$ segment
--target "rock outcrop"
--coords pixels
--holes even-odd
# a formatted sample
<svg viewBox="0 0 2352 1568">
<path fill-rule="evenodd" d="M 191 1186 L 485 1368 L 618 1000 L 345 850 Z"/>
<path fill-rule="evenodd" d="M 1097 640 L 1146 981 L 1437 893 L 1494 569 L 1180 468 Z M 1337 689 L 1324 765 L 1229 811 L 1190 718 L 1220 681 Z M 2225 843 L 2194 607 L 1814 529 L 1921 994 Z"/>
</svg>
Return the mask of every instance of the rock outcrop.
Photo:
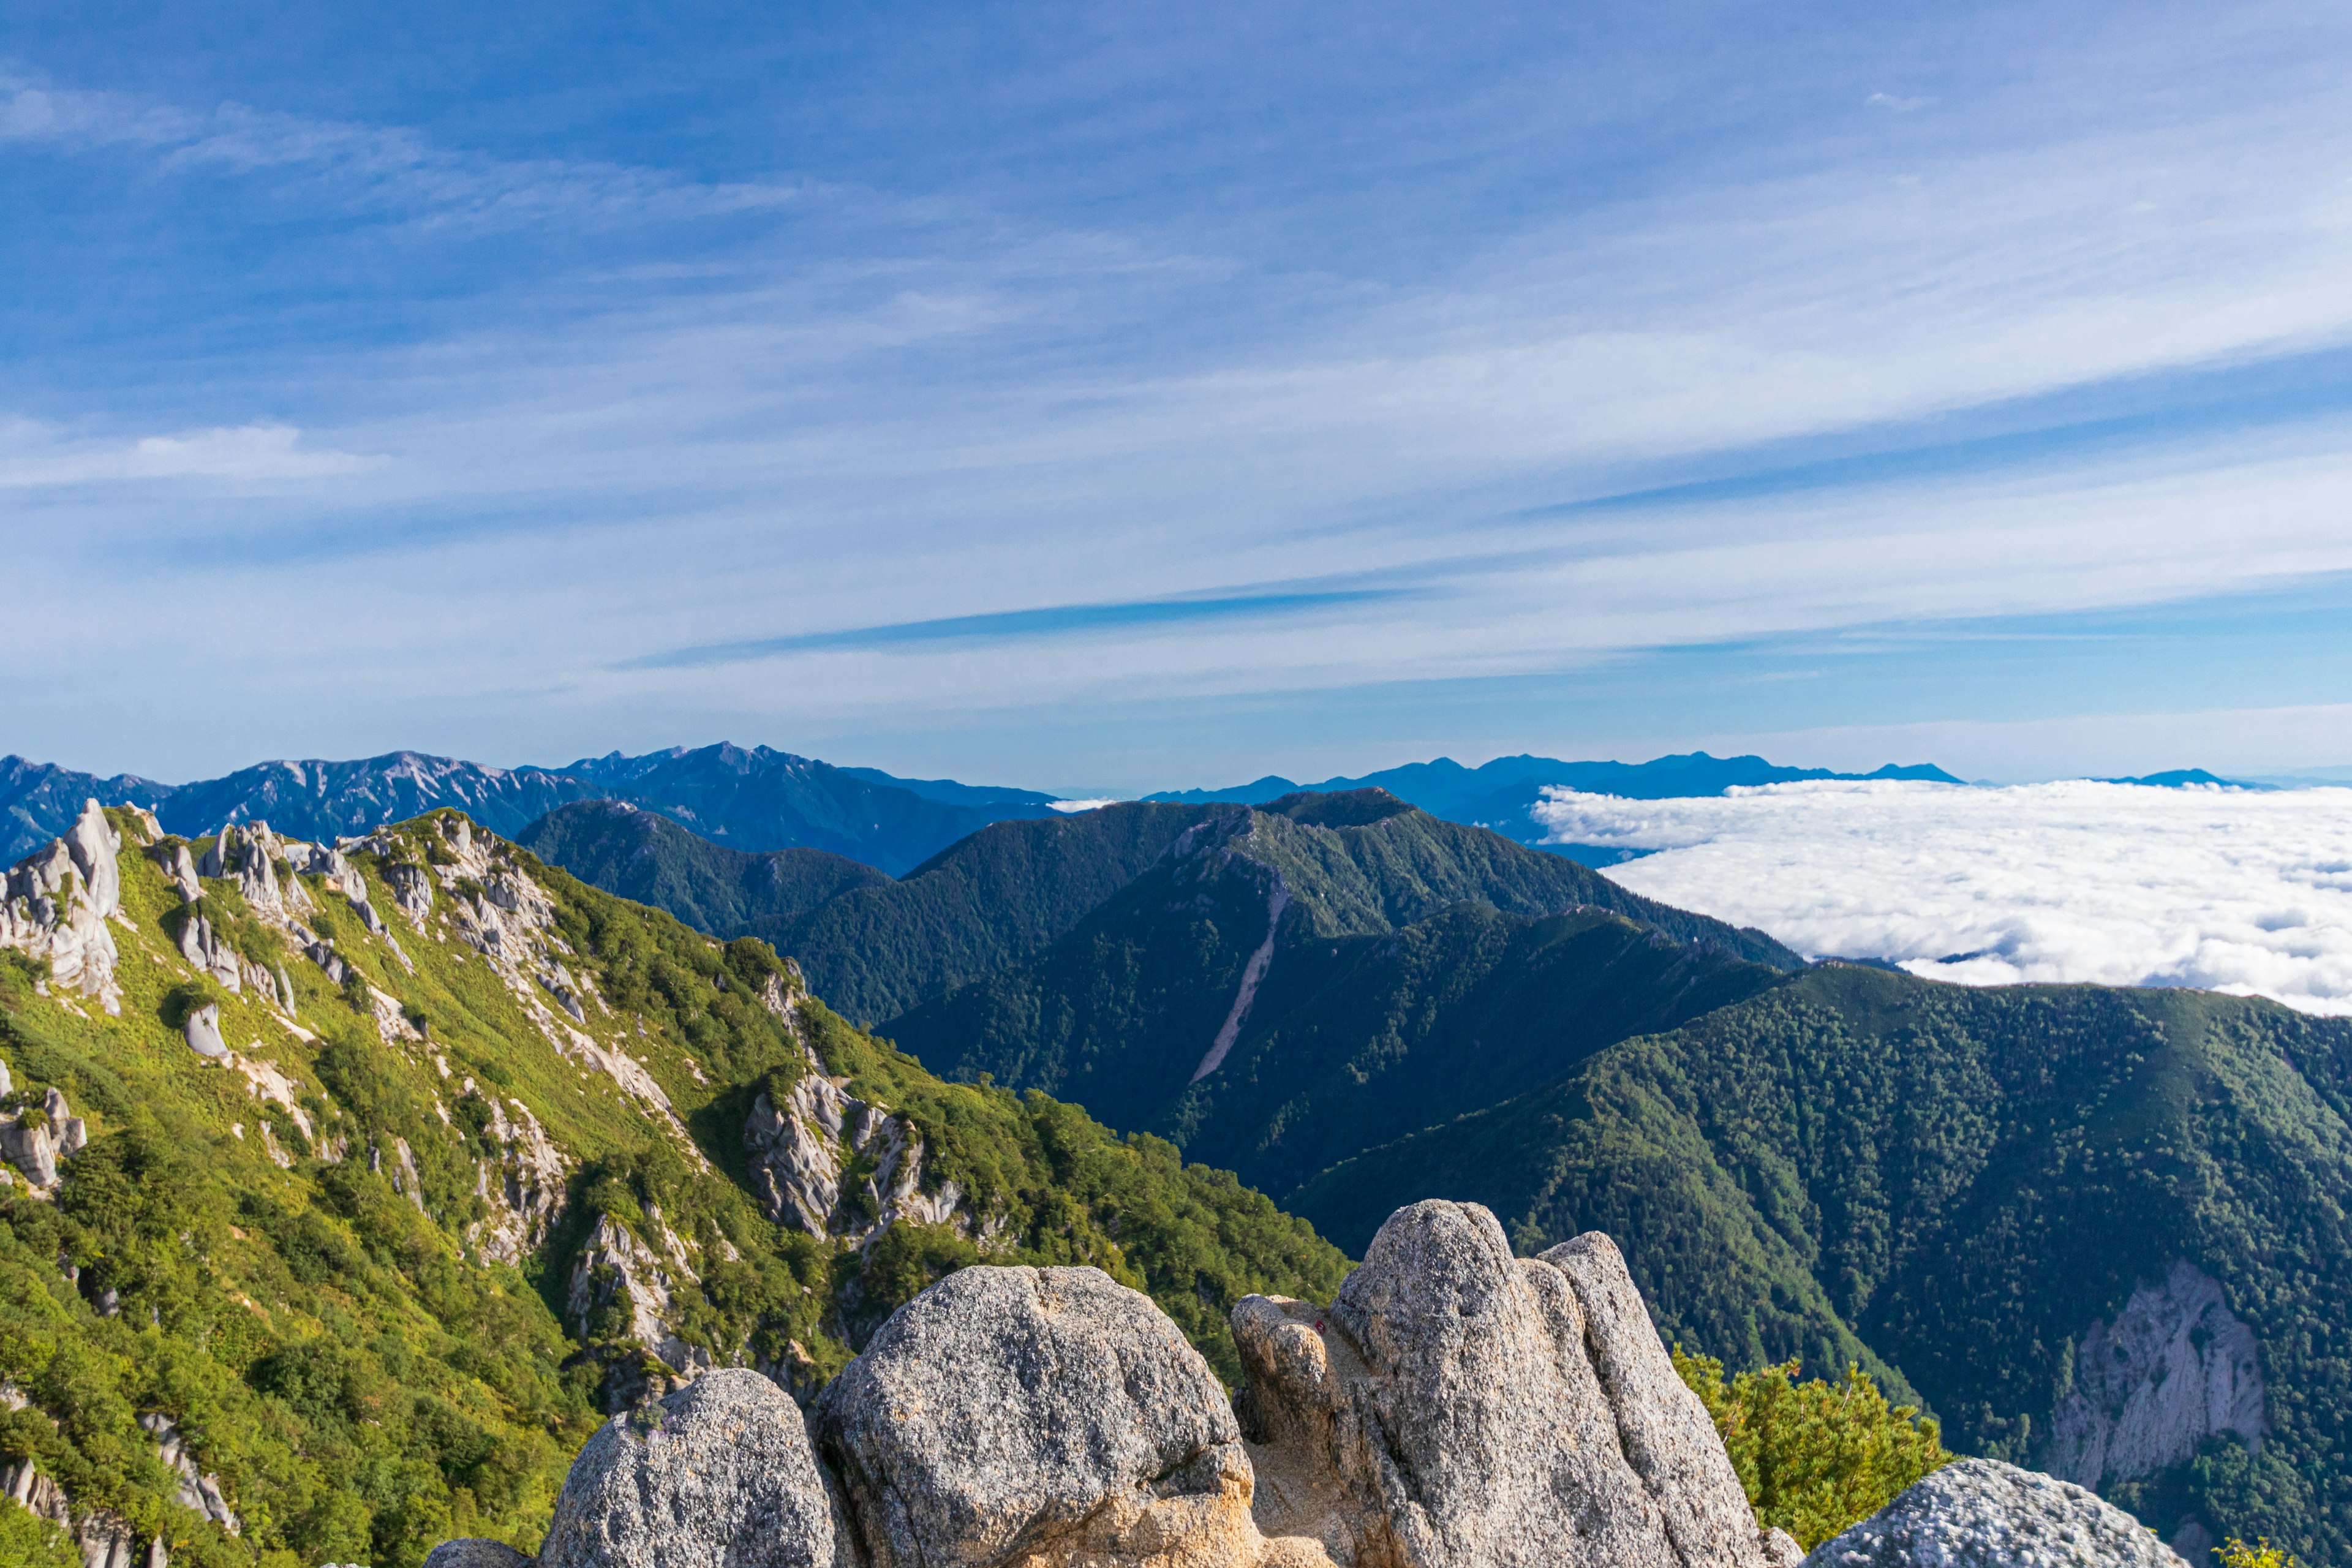
<svg viewBox="0 0 2352 1568">
<path fill-rule="evenodd" d="M 115 860 L 122 843 L 97 801 L 90 799 L 69 832 L 15 864 L 0 886 L 0 947 L 13 948 L 48 962 L 50 984 L 98 1001 L 109 1014 L 120 1014 L 121 990 L 115 977 L 120 957 L 107 923 L 121 909 L 120 871 Z"/>
<path fill-rule="evenodd" d="M 1243 1411 L 1260 1470 L 1278 1477 L 1259 1510 L 1261 1527 L 1317 1536 L 1338 1563 L 1372 1568 L 1762 1568 L 1762 1544 L 1738 1479 L 1703 1410 L 1675 1377 L 1614 1247 L 1603 1237 L 1579 1237 L 1554 1261 L 1515 1258 L 1496 1218 L 1481 1206 L 1433 1201 L 1401 1209 L 1383 1227 L 1327 1313 L 1302 1303 L 1253 1296 L 1236 1309 L 1234 1330 L 1250 1379 Z"/>
<path fill-rule="evenodd" d="M 820 1399 L 814 1416 L 823 1453 L 835 1465 L 871 1568 L 1076 1568 L 1081 1564 L 1252 1565 L 1264 1552 L 1250 1514 L 1253 1477 L 1233 1411 L 1208 1364 L 1150 1300 L 1092 1268 L 980 1268 L 958 1271 L 899 1310 Z"/>
<path fill-rule="evenodd" d="M 469 1538 L 447 1542 L 436 1548 L 425 1559 L 425 1568 L 529 1568 L 536 1560 L 504 1543 L 489 1540 Z"/>
<path fill-rule="evenodd" d="M 590 1440 L 572 1468 L 538 1558 L 543 1568 L 842 1568 L 853 1565 L 833 1498 L 814 1460 L 800 1409 L 775 1384 L 754 1372 L 729 1368 L 709 1373 L 655 1406 L 614 1417 Z"/>
<path fill-rule="evenodd" d="M 1474 1205 L 1428 1201 L 1391 1215 L 1329 1308 L 1253 1295 L 1232 1319 L 1249 1381 L 1232 1402 L 1201 1355 L 1151 1300 L 1093 1268 L 964 1268 L 903 1305 L 803 1416 L 775 1381 L 743 1368 L 704 1369 L 685 1389 L 614 1417 L 579 1456 L 536 1561 L 492 1542 L 452 1542 L 435 1552 L 434 1568 L 1917 1568 L 2007 1567 L 2180 1568 L 2153 1534 L 2078 1486 L 1983 1460 L 1952 1464 L 1807 1557 L 1786 1533 L 1759 1529 L 1706 1410 L 1676 1375 L 1615 1245 L 1593 1232 L 1532 1259 L 1514 1258 L 1492 1214 Z M 607 1217 L 590 1249 L 644 1276 L 685 1264 L 678 1247 L 652 1248 Z M 664 1332 L 657 1311 L 628 1328 L 646 1342 Z"/>
<path fill-rule="evenodd" d="M 1970 1458 L 1953 1462 L 1913 1485 L 1880 1512 L 1817 1547 L 1805 1560 L 1804 1568 L 2013 1568 L 2020 1563 L 2067 1568 L 2185 1568 L 2180 1558 L 2135 1519 L 2077 1485 L 1992 1460 Z"/>
<path fill-rule="evenodd" d="M 241 1534 L 241 1521 L 226 1501 L 217 1478 L 201 1473 L 192 1455 L 188 1452 L 171 1418 L 158 1412 L 141 1416 L 139 1426 L 156 1440 L 158 1458 L 178 1476 L 179 1483 L 174 1500 L 183 1507 L 208 1518 L 234 1535 Z"/>
<path fill-rule="evenodd" d="M 2193 1457 L 2207 1436 L 2232 1432 L 2258 1453 L 2267 1430 L 2266 1394 L 2256 1339 L 2251 1328 L 2228 1309 L 2221 1285 L 2187 1261 L 2177 1261 L 2160 1283 L 2139 1285 L 2112 1322 L 2094 1322 L 2078 1342 L 2072 1389 L 2054 1410 L 2048 1468 L 2055 1475 L 2093 1489 L 2108 1480 L 2143 1478 Z"/>
<path fill-rule="evenodd" d="M 62 1091 L 53 1087 L 47 1089 L 38 1106 L 29 1106 L 0 1121 L 0 1156 L 12 1164 L 38 1194 L 54 1191 L 59 1178 L 58 1162 L 79 1151 L 88 1142 L 85 1120 L 71 1115 L 68 1100 Z"/>
<path fill-rule="evenodd" d="M 812 1057 L 780 1106 L 766 1092 L 759 1095 L 746 1121 L 745 1142 L 755 1187 L 772 1217 L 821 1237 L 834 1235 L 863 1242 L 901 1216 L 926 1224 L 944 1224 L 959 1218 L 962 1194 L 954 1181 L 942 1182 L 936 1192 L 925 1192 L 924 1142 L 909 1121 L 884 1108 L 857 1100 L 824 1076 Z M 845 1192 L 844 1173 L 855 1162 L 869 1169 L 859 1183 Z"/>
</svg>

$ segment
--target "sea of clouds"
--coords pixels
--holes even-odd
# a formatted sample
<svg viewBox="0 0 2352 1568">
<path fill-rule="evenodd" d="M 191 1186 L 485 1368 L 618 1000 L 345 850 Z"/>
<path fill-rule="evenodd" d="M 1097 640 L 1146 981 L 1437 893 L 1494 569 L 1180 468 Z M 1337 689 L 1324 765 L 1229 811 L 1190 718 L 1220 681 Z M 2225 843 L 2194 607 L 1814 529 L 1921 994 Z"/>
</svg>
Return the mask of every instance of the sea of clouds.
<svg viewBox="0 0 2352 1568">
<path fill-rule="evenodd" d="M 1552 789 L 1534 809 L 1552 842 L 1654 851 L 1608 868 L 1609 877 L 1646 896 L 1766 931 L 1808 956 L 1881 957 L 1917 974 L 1962 983 L 2071 982 L 2200 987 L 2270 997 L 2311 1013 L 2352 1014 L 2352 788 L 2264 793 L 2216 787 L 2168 789 L 2077 781 L 2006 787 L 1821 782 L 1735 790 L 1727 797 L 1641 801 Z"/>
</svg>

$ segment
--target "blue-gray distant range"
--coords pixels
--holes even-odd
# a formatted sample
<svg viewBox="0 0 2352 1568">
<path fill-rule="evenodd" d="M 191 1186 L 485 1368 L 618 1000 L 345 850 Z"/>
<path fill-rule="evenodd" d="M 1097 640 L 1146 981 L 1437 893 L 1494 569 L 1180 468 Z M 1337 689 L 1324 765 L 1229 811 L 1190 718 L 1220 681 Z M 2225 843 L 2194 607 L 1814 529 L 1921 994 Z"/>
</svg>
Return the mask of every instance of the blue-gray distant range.
<svg viewBox="0 0 2352 1568">
<path fill-rule="evenodd" d="M 511 837 L 562 805 L 615 799 L 666 816 L 711 842 L 743 851 L 816 848 L 900 877 L 991 822 L 1048 817 L 1070 804 L 1036 790 L 900 777 L 872 768 L 842 766 L 769 748 L 718 744 L 626 755 L 616 752 L 557 766 L 502 768 L 407 751 L 354 761 L 268 760 L 220 778 L 172 785 L 126 773 L 103 777 L 11 755 L 0 758 L 0 866 L 66 832 L 86 799 L 152 808 L 170 831 L 196 837 L 229 822 L 266 820 L 283 834 L 325 840 L 455 806 L 493 831 Z M 1545 831 L 1529 812 L 1549 785 L 1649 800 L 1720 795 L 1731 787 L 1822 779 L 1960 780 L 1933 765 L 1887 766 L 1862 774 L 1780 766 L 1756 756 L 1717 758 L 1699 751 L 1637 763 L 1513 756 L 1470 769 L 1447 758 L 1307 784 L 1272 775 L 1228 788 L 1159 792 L 1145 798 L 1162 802 L 1255 804 L 1295 793 L 1380 788 L 1444 820 L 1487 827 L 1524 844 L 1538 844 Z M 2225 782 L 2200 769 L 2123 781 L 2163 784 Z M 1542 847 L 1605 865 L 1620 852 L 1545 844 Z"/>
</svg>

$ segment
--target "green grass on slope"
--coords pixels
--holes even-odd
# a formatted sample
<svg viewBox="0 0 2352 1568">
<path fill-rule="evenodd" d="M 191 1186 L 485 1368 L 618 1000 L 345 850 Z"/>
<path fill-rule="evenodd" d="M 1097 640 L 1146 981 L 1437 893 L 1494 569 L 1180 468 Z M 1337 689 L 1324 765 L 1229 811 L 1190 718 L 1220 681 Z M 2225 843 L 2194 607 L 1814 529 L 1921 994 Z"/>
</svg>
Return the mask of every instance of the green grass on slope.
<svg viewBox="0 0 2352 1568">
<path fill-rule="evenodd" d="M 443 917 L 488 889 L 441 888 L 424 931 L 396 912 L 385 875 L 396 865 L 450 864 L 447 816 L 401 826 L 387 855 L 357 858 L 415 972 L 315 879 L 313 924 L 358 973 L 341 988 L 300 953 L 286 953 L 300 1034 L 256 999 L 193 975 L 163 933 L 180 900 L 152 862 L 126 848 L 121 1016 L 37 991 L 38 968 L 0 954 L 0 1046 L 25 1104 L 56 1084 L 91 1133 L 53 1202 L 14 1189 L 0 1204 L 0 1372 L 32 1405 L 0 1415 L 0 1456 L 32 1458 L 83 1507 L 106 1506 L 165 1538 L 175 1564 L 362 1563 L 411 1568 L 442 1538 L 484 1533 L 534 1547 L 572 1455 L 646 1360 L 616 1311 L 564 1321 L 575 1261 L 600 1218 L 651 1238 L 674 1231 L 699 1279 L 681 1280 L 679 1335 L 718 1360 L 797 1365 L 818 1380 L 845 1363 L 861 1332 L 947 1268 L 975 1261 L 1091 1261 L 1153 1293 L 1229 1378 L 1237 1371 L 1223 1312 L 1252 1289 L 1328 1297 L 1346 1265 L 1339 1252 L 1230 1176 L 1183 1164 L 1165 1143 L 1118 1138 L 1069 1105 L 936 1079 L 803 995 L 780 1019 L 758 1000 L 771 980 L 798 984 L 763 942 L 719 943 L 493 843 L 498 874 L 538 879 L 554 896 L 558 958 L 593 989 L 578 1024 L 552 1012 L 534 980 L 519 995 Z M 952 1228 L 895 1225 L 866 1253 L 773 1224 L 746 1189 L 741 1130 L 751 1099 L 805 1070 L 797 1031 L 855 1093 L 904 1111 L 923 1132 L 931 1180 L 954 1179 L 1005 1227 L 982 1249 Z M 495 1118 L 529 1111 L 568 1158 L 563 1215 L 546 1241 L 510 1268 L 481 1251 L 505 1173 Z M 170 1416 L 244 1520 L 237 1538 L 179 1508 L 139 1415 Z M 231 1047 L 290 1080 L 302 1121 L 189 1051 L 175 1021 L 210 998 Z M 656 1080 L 692 1142 L 592 1064 L 573 1032 Z M 204 888 L 216 928 L 274 945 L 225 880 Z M 393 999 L 382 1027 L 370 985 Z"/>
<path fill-rule="evenodd" d="M 2258 1458 L 2224 1437 L 2175 1473 L 2107 1489 L 2166 1531 L 2190 1511 L 2221 1533 L 2280 1538 L 2314 1563 L 2352 1563 L 2352 1139 L 2345 1117 L 2352 1023 L 2309 1018 L 2267 1003 L 2190 992 L 2039 987 L 1971 991 L 1851 965 L 1811 972 L 1674 1032 L 1613 1045 L 1563 1081 L 1339 1164 L 1286 1200 L 1342 1245 L 1359 1245 L 1400 1196 L 1444 1195 L 1488 1203 L 1530 1251 L 1591 1227 L 1618 1237 L 1666 1335 L 1746 1368 L 1798 1357 L 1816 1371 L 1859 1363 L 1904 1398 L 1924 1394 L 1963 1449 L 2033 1463 L 2071 1381 L 2077 1336 L 2183 1258 L 2215 1278 L 2260 1340 L 2272 1431 Z"/>
</svg>

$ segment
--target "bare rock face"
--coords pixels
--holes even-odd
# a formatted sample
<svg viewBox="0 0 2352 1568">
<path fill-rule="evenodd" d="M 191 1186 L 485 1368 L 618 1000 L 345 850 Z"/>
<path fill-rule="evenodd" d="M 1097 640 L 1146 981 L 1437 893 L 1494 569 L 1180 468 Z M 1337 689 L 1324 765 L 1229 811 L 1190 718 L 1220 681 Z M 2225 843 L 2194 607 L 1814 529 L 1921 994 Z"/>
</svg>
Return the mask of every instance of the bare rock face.
<svg viewBox="0 0 2352 1568">
<path fill-rule="evenodd" d="M 757 1098 L 745 1123 L 745 1146 L 751 1158 L 753 1184 L 772 1216 L 819 1237 L 836 1236 L 861 1242 L 901 1217 L 933 1225 L 959 1222 L 969 1235 L 976 1227 L 961 1211 L 962 1194 L 953 1180 L 940 1183 L 937 1192 L 925 1192 L 925 1150 L 922 1139 L 906 1118 L 851 1096 L 827 1079 L 813 1058 L 780 1105 L 764 1092 Z M 844 1173 L 853 1162 L 866 1163 L 870 1171 L 856 1186 L 845 1190 Z"/>
<path fill-rule="evenodd" d="M 1585 1347 L 1616 1423 L 1624 1455 L 1651 1494 L 1677 1552 L 1686 1563 L 1749 1562 L 1765 1548 L 1743 1488 L 1705 1406 L 1677 1374 L 1620 1251 L 1609 1237 L 1597 1231 L 1580 1236 L 1540 1255 L 1566 1278 L 1585 1317 Z"/>
<path fill-rule="evenodd" d="M 467 1538 L 443 1542 L 425 1558 L 425 1568 L 530 1568 L 537 1560 L 502 1542 L 478 1538 Z"/>
<path fill-rule="evenodd" d="M 1992 1460 L 1971 1458 L 1953 1462 L 1914 1484 L 1880 1512 L 1823 1543 L 1804 1560 L 1805 1568 L 1908 1568 L 1931 1563 L 1937 1568 L 2011 1568 L 2017 1564 L 2063 1564 L 2069 1568 L 2186 1568 L 2180 1558 L 2135 1519 L 2077 1485 Z"/>
<path fill-rule="evenodd" d="M 901 1308 L 819 1400 L 814 1420 L 824 1456 L 835 1466 L 871 1568 L 1249 1568 L 1269 1555 L 1251 1519 L 1252 1476 L 1233 1411 L 1210 1368 L 1152 1301 L 1091 1268 L 970 1268 L 951 1275 Z"/>
<path fill-rule="evenodd" d="M 1493 1215 L 1478 1205 L 1430 1201 L 1402 1209 L 1387 1222 L 1327 1313 L 1297 1302 L 1252 1296 L 1236 1308 L 1233 1326 L 1249 1375 L 1243 1412 L 1262 1483 L 1261 1530 L 1316 1537 L 1338 1563 L 1391 1568 L 1762 1568 L 1763 1552 L 1752 1514 L 1713 1427 L 1675 1375 L 1612 1244 L 1596 1235 L 1568 1245 L 1559 1262 L 1516 1259 Z"/>
<path fill-rule="evenodd" d="M 116 859 L 122 844 L 97 801 L 91 798 L 69 832 L 15 865 L 0 884 L 0 944 L 49 961 L 51 981 L 62 988 L 95 999 L 110 1014 L 120 1013 L 121 990 L 115 977 L 120 959 L 107 921 L 121 911 L 121 881 Z"/>
<path fill-rule="evenodd" d="M 2191 1458 L 2208 1435 L 2232 1431 L 2257 1453 L 2267 1431 L 2266 1392 L 2255 1334 L 2227 1306 L 2220 1284 L 2187 1261 L 2176 1261 L 2162 1282 L 2139 1285 L 2112 1323 L 2095 1321 L 2080 1339 L 2073 1389 L 2053 1412 L 2053 1436 L 2048 1464 L 2051 1473 L 2085 1486 L 2147 1476 Z"/>
<path fill-rule="evenodd" d="M 184 1026 L 184 1035 L 190 1048 L 200 1056 L 215 1059 L 226 1058 L 229 1053 L 219 1030 L 219 1007 L 217 1004 L 207 1004 L 188 1013 Z"/>
<path fill-rule="evenodd" d="M 801 1411 L 774 1384 L 752 1371 L 728 1369 L 712 1372 L 654 1406 L 617 1416 L 593 1436 L 573 1465 L 537 1561 L 548 1568 L 848 1568 L 852 1562 L 835 1505 L 812 1456 Z"/>
</svg>

